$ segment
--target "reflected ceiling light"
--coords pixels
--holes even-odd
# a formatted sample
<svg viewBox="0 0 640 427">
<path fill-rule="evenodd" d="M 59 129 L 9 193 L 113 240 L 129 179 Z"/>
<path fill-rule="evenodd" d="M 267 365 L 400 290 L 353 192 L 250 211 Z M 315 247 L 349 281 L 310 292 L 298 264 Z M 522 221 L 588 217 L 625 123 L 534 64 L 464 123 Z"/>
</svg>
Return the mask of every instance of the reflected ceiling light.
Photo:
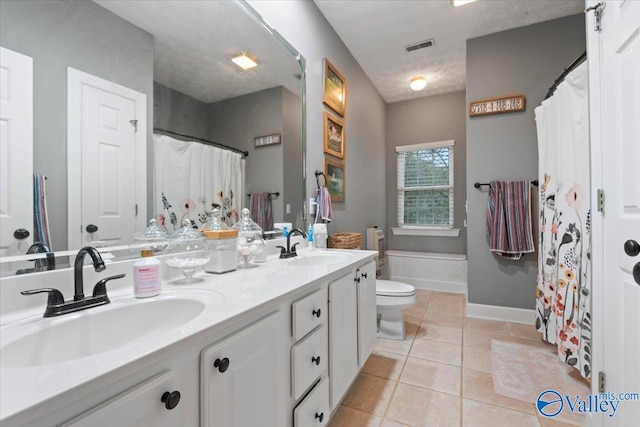
<svg viewBox="0 0 640 427">
<path fill-rule="evenodd" d="M 457 7 L 470 3 L 477 1 L 475 0 L 450 0 L 451 4 L 456 7 Z"/>
<path fill-rule="evenodd" d="M 417 91 L 421 90 L 425 88 L 427 83 L 425 77 L 421 76 L 419 76 L 412 78 L 410 84 L 410 88 L 415 91 Z"/>
<path fill-rule="evenodd" d="M 247 70 L 257 66 L 257 58 L 253 55 L 249 53 L 241 53 L 231 58 L 232 63 L 233 62 L 243 70 Z"/>
</svg>

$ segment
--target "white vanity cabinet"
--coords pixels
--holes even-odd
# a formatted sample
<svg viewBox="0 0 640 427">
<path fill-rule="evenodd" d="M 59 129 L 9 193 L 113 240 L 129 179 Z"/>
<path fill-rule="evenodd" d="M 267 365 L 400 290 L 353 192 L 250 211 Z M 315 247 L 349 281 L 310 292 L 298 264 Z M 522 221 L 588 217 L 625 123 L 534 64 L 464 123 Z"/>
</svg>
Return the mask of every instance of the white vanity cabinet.
<svg viewBox="0 0 640 427">
<path fill-rule="evenodd" d="M 359 366 L 362 367 L 375 347 L 377 336 L 376 288 L 376 266 L 375 262 L 369 262 L 359 269 L 356 273 L 356 277 L 358 301 L 358 356 Z"/>
<path fill-rule="evenodd" d="M 281 310 L 269 315 L 202 351 L 201 356 L 201 404 L 201 427 L 287 426 L 289 418 L 286 411 L 288 397 L 287 376 L 288 363 L 287 352 L 287 336 L 288 326 L 287 317 Z"/>
</svg>

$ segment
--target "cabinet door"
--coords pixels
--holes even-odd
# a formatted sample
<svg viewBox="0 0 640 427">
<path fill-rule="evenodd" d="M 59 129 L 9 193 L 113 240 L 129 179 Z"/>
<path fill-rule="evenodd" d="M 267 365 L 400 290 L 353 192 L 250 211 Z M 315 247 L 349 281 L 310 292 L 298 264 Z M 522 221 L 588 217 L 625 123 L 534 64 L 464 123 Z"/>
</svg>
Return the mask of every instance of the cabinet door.
<svg viewBox="0 0 640 427">
<path fill-rule="evenodd" d="M 330 397 L 332 409 L 336 407 L 357 374 L 359 368 L 358 364 L 357 327 L 357 292 L 353 272 L 334 281 L 329 284 L 329 333 L 330 341 L 329 345 L 330 351 L 329 369 L 330 375 Z"/>
<path fill-rule="evenodd" d="M 189 424 L 185 421 L 184 406 L 179 404 L 169 411 L 162 400 L 164 393 L 179 391 L 175 386 L 174 374 L 170 371 L 164 372 L 146 381 L 63 425 L 62 427 L 111 427 L 115 426 L 122 427 L 169 427 Z M 175 396 L 172 396 L 172 403 L 175 403 Z"/>
<path fill-rule="evenodd" d="M 359 347 L 358 352 L 359 366 L 362 367 L 373 350 L 376 343 L 377 335 L 376 293 L 376 270 L 375 261 L 365 265 L 358 273 L 359 280 L 357 285 L 358 295 L 358 343 Z"/>
<path fill-rule="evenodd" d="M 201 355 L 201 404 L 202 426 L 213 427 L 246 427 L 250 426 L 273 427 L 287 426 L 287 418 L 285 413 L 287 398 L 287 351 L 285 339 L 288 334 L 286 318 L 282 312 L 276 312 L 204 350 Z"/>
</svg>

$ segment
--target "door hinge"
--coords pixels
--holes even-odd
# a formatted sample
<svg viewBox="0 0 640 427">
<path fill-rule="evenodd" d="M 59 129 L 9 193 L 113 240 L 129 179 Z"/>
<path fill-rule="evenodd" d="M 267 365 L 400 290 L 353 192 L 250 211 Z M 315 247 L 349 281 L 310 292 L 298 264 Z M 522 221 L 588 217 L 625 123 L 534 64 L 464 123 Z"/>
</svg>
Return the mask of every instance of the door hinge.
<svg viewBox="0 0 640 427">
<path fill-rule="evenodd" d="M 138 120 L 130 120 L 130 124 L 134 127 L 134 132 L 137 133 L 138 127 L 137 129 Z"/>
<path fill-rule="evenodd" d="M 599 2 L 599 3 L 586 9 L 585 10 L 585 14 L 586 13 L 593 10 L 594 12 L 595 21 L 595 25 L 594 27 L 595 31 L 600 31 L 602 28 L 602 24 L 601 20 L 602 16 L 602 12 L 606 6 L 607 5 L 603 2 Z"/>
<path fill-rule="evenodd" d="M 598 189 L 597 192 L 597 208 L 598 212 L 604 213 L 605 203 L 605 194 L 603 189 Z"/>
<path fill-rule="evenodd" d="M 598 392 L 600 393 L 604 393 L 605 391 L 605 387 L 606 377 L 604 372 L 600 371 L 599 373 L 598 371 Z"/>
</svg>

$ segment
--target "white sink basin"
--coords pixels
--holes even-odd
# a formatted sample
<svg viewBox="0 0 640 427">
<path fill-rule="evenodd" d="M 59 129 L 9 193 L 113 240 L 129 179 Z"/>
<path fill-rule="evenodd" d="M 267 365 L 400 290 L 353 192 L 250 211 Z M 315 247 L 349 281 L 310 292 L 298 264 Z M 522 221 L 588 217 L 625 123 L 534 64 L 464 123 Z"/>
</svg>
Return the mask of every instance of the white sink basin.
<svg viewBox="0 0 640 427">
<path fill-rule="evenodd" d="M 152 299 L 136 300 L 130 297 L 121 299 L 104 306 L 61 316 L 57 318 L 35 319 L 23 324 L 7 326 L 2 332 L 2 339 L 0 368 L 17 368 L 53 364 L 108 352 L 165 333 L 185 328 L 189 322 L 201 315 L 208 307 L 220 305 L 225 297 L 213 291 L 196 292 L 192 295 L 185 293 L 178 295 L 163 294 Z"/>
<path fill-rule="evenodd" d="M 297 257 L 293 258 L 290 262 L 291 265 L 298 266 L 308 266 L 329 265 L 346 261 L 354 255 L 343 252 L 325 251 L 320 251 L 318 252 L 307 252 L 299 253 Z"/>
</svg>

